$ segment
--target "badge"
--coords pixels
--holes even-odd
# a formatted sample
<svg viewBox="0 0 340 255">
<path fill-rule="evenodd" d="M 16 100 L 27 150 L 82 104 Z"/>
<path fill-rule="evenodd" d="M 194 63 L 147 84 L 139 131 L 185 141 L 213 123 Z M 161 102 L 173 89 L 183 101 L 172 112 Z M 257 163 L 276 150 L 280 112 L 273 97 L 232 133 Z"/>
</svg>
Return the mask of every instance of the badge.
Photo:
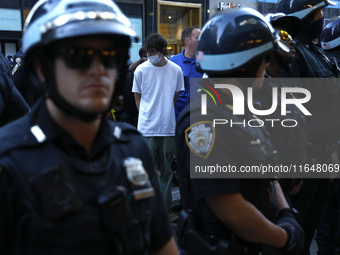
<svg viewBox="0 0 340 255">
<path fill-rule="evenodd" d="M 185 131 L 186 142 L 191 151 L 196 155 L 205 159 L 208 158 L 209 155 L 213 147 L 215 140 L 215 129 L 213 126 L 213 122 L 209 121 L 201 121 L 203 122 L 198 122 L 194 124 L 187 129 Z"/>
<path fill-rule="evenodd" d="M 115 128 L 113 134 L 118 140 L 121 136 L 122 131 L 120 127 L 119 126 L 115 126 Z"/>
<path fill-rule="evenodd" d="M 14 75 L 17 71 L 21 65 L 19 64 L 21 63 L 17 63 L 13 69 L 12 71 L 12 75 Z"/>
<path fill-rule="evenodd" d="M 133 185 L 142 186 L 146 185 L 149 181 L 149 177 L 143 166 L 143 162 L 140 159 L 136 158 L 130 157 L 125 159 L 123 165 L 125 166 L 128 179 Z"/>
</svg>

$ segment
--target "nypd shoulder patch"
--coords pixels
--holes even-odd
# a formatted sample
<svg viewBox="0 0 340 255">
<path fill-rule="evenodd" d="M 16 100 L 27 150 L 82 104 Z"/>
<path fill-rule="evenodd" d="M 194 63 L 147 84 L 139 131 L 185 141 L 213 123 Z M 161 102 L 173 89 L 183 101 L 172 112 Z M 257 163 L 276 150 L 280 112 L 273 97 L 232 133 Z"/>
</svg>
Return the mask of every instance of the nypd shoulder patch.
<svg viewBox="0 0 340 255">
<path fill-rule="evenodd" d="M 185 136 L 187 145 L 192 152 L 196 155 L 205 159 L 208 158 L 209 155 L 213 147 L 215 140 L 215 129 L 213 126 L 213 122 L 211 121 L 202 121 L 194 124 L 185 130 Z"/>
</svg>

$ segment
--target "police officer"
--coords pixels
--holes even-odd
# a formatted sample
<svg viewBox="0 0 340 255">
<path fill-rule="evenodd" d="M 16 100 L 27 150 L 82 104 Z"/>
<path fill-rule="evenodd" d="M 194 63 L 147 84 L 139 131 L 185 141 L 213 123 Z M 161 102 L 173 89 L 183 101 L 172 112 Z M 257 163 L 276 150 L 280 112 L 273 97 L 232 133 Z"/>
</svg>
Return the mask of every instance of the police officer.
<svg viewBox="0 0 340 255">
<path fill-rule="evenodd" d="M 254 91 L 254 97 L 257 101 L 258 109 L 270 109 L 272 105 L 272 95 L 275 88 L 278 90 L 278 98 L 281 98 L 281 88 L 285 86 L 283 79 L 273 79 L 277 78 L 282 69 L 291 72 L 291 64 L 295 56 L 295 44 L 293 40 L 300 32 L 302 24 L 301 20 L 296 17 L 286 15 L 282 13 L 276 13 L 274 14 L 268 14 L 264 17 L 271 23 L 275 31 L 276 36 L 278 36 L 281 47 L 277 47 L 273 52 L 269 60 L 269 63 L 266 68 L 266 77 L 271 79 L 265 79 L 262 88 Z M 307 159 L 306 150 L 307 139 L 306 134 L 306 121 L 304 116 L 300 110 L 293 104 L 287 105 L 287 115 L 281 115 L 281 103 L 278 99 L 278 106 L 272 114 L 258 117 L 263 119 L 267 129 L 270 134 L 270 139 L 274 148 L 277 152 L 279 163 L 285 166 L 305 164 Z M 296 178 L 292 175 L 290 179 L 285 178 L 280 180 L 281 187 L 285 193 L 297 192 L 301 186 L 301 179 Z M 296 121 L 297 126 L 288 128 L 281 125 L 273 125 L 264 119 L 274 119 L 281 121 L 288 119 Z M 294 96 L 288 93 L 287 97 L 293 100 Z"/>
<path fill-rule="evenodd" d="M 296 55 L 292 65 L 291 77 L 306 78 L 338 78 L 338 70 L 329 60 L 322 49 L 313 43 L 314 39 L 320 36 L 322 30 L 324 18 L 322 9 L 329 5 L 334 5 L 333 2 L 326 0 L 298 0 L 294 1 L 286 0 L 280 0 L 278 3 L 278 11 L 300 18 L 303 24 L 301 32 L 295 40 Z M 306 83 L 299 85 L 308 89 L 311 93 L 311 99 L 306 105 L 313 116 L 306 117 L 309 142 L 308 151 L 308 163 L 311 165 L 324 164 L 328 165 L 332 163 L 332 155 L 335 151 L 338 140 L 340 136 L 339 132 L 340 128 L 340 117 L 339 113 L 340 105 L 340 88 L 337 79 L 332 80 L 328 79 L 323 81 L 320 79 L 312 85 Z M 300 192 L 292 198 L 293 206 L 299 210 L 303 222 L 303 226 L 305 233 L 305 254 L 309 254 L 309 248 L 320 219 L 320 214 L 323 207 L 329 184 L 329 179 L 313 179 L 309 178 L 304 180 Z"/>
<path fill-rule="evenodd" d="M 340 191 L 340 181 L 337 177 L 331 181 L 328 192 L 324 207 L 322 212 L 320 221 L 315 238 L 318 246 L 318 255 L 329 254 L 340 254 L 340 237 L 338 231 L 340 222 L 339 219 Z M 340 42 L 340 30 L 339 26 L 340 22 L 340 17 L 336 17 L 327 23 L 324 27 L 320 37 L 321 43 L 321 47 L 324 49 L 325 53 L 329 59 L 338 65 L 340 62 L 340 54 L 339 50 Z M 338 144 L 337 151 L 338 159 L 339 157 L 340 148 Z"/>
<path fill-rule="evenodd" d="M 325 52 L 326 55 L 334 65 L 337 65 L 337 69 L 339 68 L 340 62 L 340 16 L 334 18 L 325 25 L 323 29 L 322 33 L 320 37 L 322 47 Z M 338 141 L 337 153 L 338 159 L 339 160 L 340 158 L 340 145 Z"/>
<path fill-rule="evenodd" d="M 226 11 L 210 19 L 203 28 L 198 42 L 196 58 L 198 70 L 206 73 L 210 77 L 199 82 L 202 92 L 184 108 L 178 119 L 176 133 L 176 141 L 179 172 L 179 181 L 184 210 L 178 224 L 179 246 L 190 254 L 260 254 L 264 249 L 269 254 L 299 254 L 303 240 L 303 233 L 295 217 L 294 209 L 289 208 L 278 182 L 267 179 L 246 179 L 249 175 L 237 175 L 243 167 L 249 167 L 264 164 L 276 164 L 276 159 L 267 132 L 260 127 L 253 128 L 245 124 L 252 119 L 256 123 L 258 119 L 247 111 L 242 115 L 233 115 L 234 108 L 230 90 L 224 89 L 213 92 L 215 81 L 209 78 L 223 77 L 218 83 L 233 84 L 232 90 L 237 91 L 239 96 L 247 91 L 247 87 L 260 87 L 262 79 L 241 80 L 236 77 L 263 78 L 265 67 L 276 40 L 271 26 L 259 12 L 248 8 L 235 9 Z M 215 166 L 229 166 L 235 170 L 215 176 L 205 170 Z M 220 107 L 215 106 L 214 100 L 210 97 L 201 103 L 202 98 L 207 98 L 204 91 L 212 91 Z M 228 125 L 214 125 L 215 120 L 227 120 Z M 205 110 L 207 114 L 202 114 Z M 231 121 L 234 125 L 230 126 Z"/>
<path fill-rule="evenodd" d="M 338 16 L 329 21 L 324 27 L 320 37 L 321 45 L 321 46 L 325 52 L 325 53 L 329 59 L 335 58 L 335 60 L 339 67 L 340 59 L 340 48 L 339 50 L 340 42 L 340 17 Z"/>
<path fill-rule="evenodd" d="M 302 29 L 301 31 L 295 40 L 296 45 L 295 46 L 297 52 L 296 57 L 292 64 L 292 70 L 291 77 L 337 77 L 338 75 L 332 67 L 331 64 L 325 56 L 323 51 L 313 43 L 313 40 L 319 37 L 322 31 L 324 21 L 323 12 L 323 8 L 329 5 L 335 5 L 334 2 L 326 0 L 297 0 L 293 1 L 287 0 L 278 0 L 278 11 L 286 14 L 290 16 L 294 16 L 302 20 Z"/>
<path fill-rule="evenodd" d="M 160 193 L 154 169 L 154 163 L 145 141 L 134 129 L 122 124 L 106 120 L 105 115 L 112 101 L 113 93 L 122 88 L 122 81 L 115 78 L 123 79 L 127 53 L 132 39 L 136 34 L 130 27 L 129 21 L 111 0 L 43 0 L 37 2 L 27 19 L 23 41 L 23 46 L 27 71 L 34 83 L 38 83 L 45 88 L 44 98 L 32 109 L 31 113 L 19 121 L 1 129 L 0 164 L 0 254 L 143 254 L 178 254 L 169 228 L 167 215 Z"/>
<path fill-rule="evenodd" d="M 292 40 L 301 32 L 302 23 L 300 19 L 296 17 L 292 16 L 288 16 L 283 13 L 268 13 L 265 17 L 271 24 L 275 30 L 275 34 L 279 37 L 281 46 L 283 45 L 281 48 L 279 47 L 274 51 L 269 61 L 269 63 L 266 69 L 266 73 L 268 77 L 277 78 L 283 68 L 286 72 L 291 72 L 291 64 L 293 61 L 296 53 L 295 50 L 295 42 Z"/>
<path fill-rule="evenodd" d="M 11 74 L 11 70 L 6 58 L 1 52 L 0 55 L 0 127 L 24 115 L 29 112 L 30 108 L 29 107 L 20 93 L 16 88 L 13 83 Z"/>
<path fill-rule="evenodd" d="M 21 38 L 18 42 L 18 45 L 19 51 L 14 55 L 13 60 L 14 65 L 19 64 L 20 64 L 23 59 L 24 55 L 22 49 L 22 40 Z"/>
</svg>

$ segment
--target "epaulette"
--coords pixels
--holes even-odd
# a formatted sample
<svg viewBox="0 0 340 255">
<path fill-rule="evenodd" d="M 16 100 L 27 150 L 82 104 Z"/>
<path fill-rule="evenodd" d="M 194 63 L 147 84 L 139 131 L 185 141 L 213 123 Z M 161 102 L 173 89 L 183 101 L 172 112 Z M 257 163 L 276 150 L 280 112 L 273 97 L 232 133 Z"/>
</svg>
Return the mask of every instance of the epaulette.
<svg viewBox="0 0 340 255">
<path fill-rule="evenodd" d="M 131 125 L 123 122 L 109 121 L 108 121 L 114 136 L 117 141 L 124 142 L 129 142 L 132 138 L 134 136 L 141 136 L 141 135 L 134 126 Z"/>
</svg>

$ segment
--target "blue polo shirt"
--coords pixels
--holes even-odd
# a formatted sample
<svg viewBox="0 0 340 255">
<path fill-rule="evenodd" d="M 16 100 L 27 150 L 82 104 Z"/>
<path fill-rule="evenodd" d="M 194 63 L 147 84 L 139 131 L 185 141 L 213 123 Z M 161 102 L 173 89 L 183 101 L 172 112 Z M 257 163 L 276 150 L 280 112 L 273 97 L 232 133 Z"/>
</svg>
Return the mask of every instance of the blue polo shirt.
<svg viewBox="0 0 340 255">
<path fill-rule="evenodd" d="M 184 52 L 185 50 L 184 49 L 181 53 L 174 56 L 170 58 L 170 60 L 180 66 L 182 70 L 184 76 L 185 90 L 180 92 L 179 96 L 175 105 L 175 111 L 176 119 L 179 114 L 185 106 L 189 103 L 190 99 L 190 79 L 193 78 L 202 78 L 202 74 L 197 71 L 196 70 L 196 59 L 194 59 L 188 58 L 184 56 Z"/>
</svg>

